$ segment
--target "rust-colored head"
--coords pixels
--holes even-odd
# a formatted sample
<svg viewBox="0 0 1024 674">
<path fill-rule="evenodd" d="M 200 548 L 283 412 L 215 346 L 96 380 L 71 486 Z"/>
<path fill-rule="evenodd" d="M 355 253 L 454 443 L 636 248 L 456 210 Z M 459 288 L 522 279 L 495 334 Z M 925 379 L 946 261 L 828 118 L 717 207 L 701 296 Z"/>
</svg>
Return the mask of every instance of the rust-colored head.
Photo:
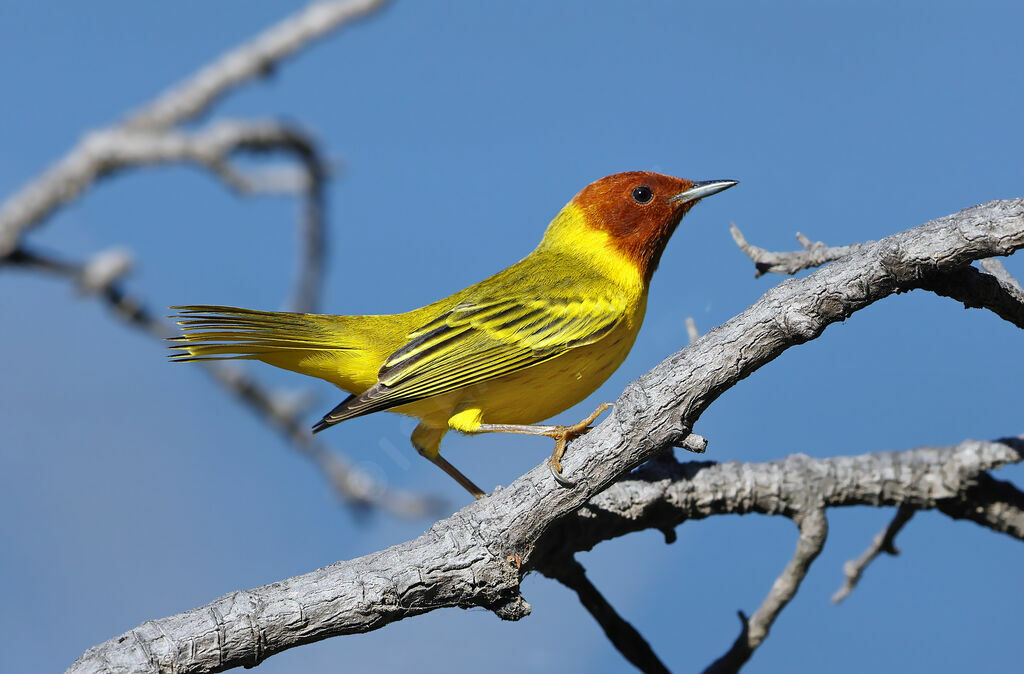
<svg viewBox="0 0 1024 674">
<path fill-rule="evenodd" d="M 669 239 L 682 218 L 697 201 L 735 185 L 738 181 L 722 180 L 697 182 L 647 171 L 635 171 L 611 175 L 593 182 L 576 195 L 572 203 L 583 212 L 587 225 L 608 233 L 615 247 L 635 263 L 645 279 L 649 280 Z"/>
</svg>

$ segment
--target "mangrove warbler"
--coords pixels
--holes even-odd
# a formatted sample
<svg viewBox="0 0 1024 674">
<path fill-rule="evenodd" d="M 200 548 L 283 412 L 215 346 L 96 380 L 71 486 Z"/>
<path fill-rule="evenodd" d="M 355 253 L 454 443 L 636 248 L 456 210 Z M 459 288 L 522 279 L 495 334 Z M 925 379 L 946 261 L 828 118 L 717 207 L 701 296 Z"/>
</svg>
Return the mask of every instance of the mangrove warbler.
<svg viewBox="0 0 1024 674">
<path fill-rule="evenodd" d="M 581 434 L 608 404 L 574 426 L 533 426 L 583 400 L 613 373 L 627 356 L 643 320 L 650 281 L 666 244 L 681 219 L 697 201 L 737 184 L 731 180 L 695 182 L 650 172 L 627 172 L 606 177 L 587 186 L 554 217 L 538 247 L 521 261 L 481 282 L 427 306 L 406 313 L 390 315 L 346 316 L 266 312 L 220 306 L 175 306 L 183 333 L 173 359 L 180 361 L 235 358 L 254 359 L 330 382 L 352 394 L 314 425 L 314 432 L 351 418 L 386 409 L 421 419 L 411 437 L 414 447 L 478 498 L 484 493 L 438 454 L 442 437 L 450 428 L 464 433 L 511 432 L 555 437 L 557 446 L 549 464 L 560 481 L 560 460 L 567 441 Z"/>
</svg>

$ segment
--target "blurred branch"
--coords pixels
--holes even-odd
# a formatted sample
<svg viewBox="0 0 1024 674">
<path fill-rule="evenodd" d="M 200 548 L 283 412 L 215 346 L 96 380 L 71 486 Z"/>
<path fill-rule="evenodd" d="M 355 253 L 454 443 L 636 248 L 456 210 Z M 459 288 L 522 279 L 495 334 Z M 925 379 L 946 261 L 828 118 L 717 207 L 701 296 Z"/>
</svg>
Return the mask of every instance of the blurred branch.
<svg viewBox="0 0 1024 674">
<path fill-rule="evenodd" d="M 315 307 L 323 266 L 324 247 L 323 198 L 326 169 L 312 138 L 299 129 L 273 121 L 257 122 L 233 120 L 219 122 L 197 132 L 154 132 L 117 129 L 90 134 L 80 146 L 75 162 L 62 172 L 60 185 L 53 185 L 54 194 L 64 202 L 71 201 L 101 177 L 130 168 L 171 163 L 193 163 L 206 168 L 237 192 L 244 194 L 271 193 L 289 193 L 301 196 L 304 206 L 300 227 L 302 256 L 293 304 L 296 311 L 310 311 Z M 279 171 L 256 174 L 246 173 L 232 164 L 230 156 L 241 151 L 260 152 L 286 151 L 295 155 L 303 168 L 302 173 Z"/>
<path fill-rule="evenodd" d="M 1008 286 L 1014 289 L 1024 297 L 1024 289 L 1021 285 L 1009 272 L 1001 261 L 996 258 L 986 258 L 979 261 L 979 265 L 987 272 L 993 276 L 1003 285 Z"/>
<path fill-rule="evenodd" d="M 823 508 L 813 506 L 799 512 L 794 518 L 799 528 L 799 538 L 794 556 L 773 585 L 768 595 L 753 616 L 748 619 L 743 613 L 739 613 L 742 624 L 741 633 L 727 653 L 706 668 L 704 673 L 717 674 L 731 674 L 739 671 L 767 636 L 772 625 L 782 610 L 796 594 L 811 565 L 823 548 L 827 537 L 828 525 Z"/>
<path fill-rule="evenodd" d="M 607 419 L 571 445 L 562 463 L 577 485 L 569 490 L 552 481 L 544 462 L 512 483 L 439 522 L 420 537 L 375 553 L 262 587 L 234 593 L 198 609 L 146 623 L 87 651 L 70 669 L 77 672 L 111 669 L 128 672 L 162 669 L 185 673 L 254 665 L 283 650 L 336 635 L 368 632 L 390 623 L 444 607 L 485 607 L 503 619 L 518 620 L 531 611 L 519 588 L 523 574 L 640 527 L 664 530 L 682 521 L 722 513 L 760 512 L 791 517 L 807 531 L 787 583 L 798 582 L 801 565 L 809 564 L 817 530 L 800 519 L 815 509 L 855 505 L 912 505 L 922 509 L 964 503 L 958 514 L 967 515 L 966 495 L 984 471 L 1022 460 L 1024 437 L 990 442 L 964 442 L 959 447 L 825 459 L 797 455 L 767 464 L 674 464 L 666 456 L 629 476 L 630 471 L 672 447 L 693 428 L 703 412 L 727 390 L 792 347 L 819 337 L 825 328 L 882 299 L 915 286 L 917 280 L 956 271 L 976 259 L 1008 254 L 1024 246 L 1024 198 L 979 205 L 888 237 L 799 279 L 791 279 L 769 290 L 749 308 L 670 357 L 625 388 Z M 1019 509 L 989 489 L 984 514 L 975 514 L 975 521 L 1016 536 Z M 789 591 L 785 586 L 765 608 L 764 627 L 780 612 Z"/>
<path fill-rule="evenodd" d="M 896 557 L 900 553 L 894 543 L 895 537 L 917 510 L 913 507 L 904 505 L 899 507 L 896 514 L 884 531 L 876 535 L 872 543 L 858 559 L 848 561 L 843 567 L 845 578 L 843 586 L 833 595 L 832 601 L 837 604 L 847 597 L 855 588 L 867 566 L 883 552 Z"/>
<path fill-rule="evenodd" d="M 700 338 L 700 334 L 696 325 L 695 320 L 691 317 L 686 317 L 685 322 L 689 343 L 691 344 Z"/>
<path fill-rule="evenodd" d="M 89 183 L 102 174 L 96 167 L 97 155 L 95 146 L 126 134 L 131 137 L 153 136 L 202 113 L 221 95 L 254 77 L 268 74 L 279 61 L 344 23 L 372 11 L 383 4 L 382 0 L 343 0 L 332 2 L 317 2 L 289 17 L 205 67 L 120 123 L 88 135 L 57 162 L 27 185 L 0 204 L 0 257 L 16 248 L 23 232 L 40 224 L 58 208 L 78 196 Z"/>
<path fill-rule="evenodd" d="M 938 507 L 943 513 L 955 519 L 968 519 L 980 525 L 1024 541 L 1024 493 L 1013 484 L 995 479 L 987 474 L 981 474 L 973 485 L 967 490 L 941 502 Z"/>
<path fill-rule="evenodd" d="M 347 23 L 374 11 L 385 4 L 385 0 L 335 0 L 313 2 L 303 9 L 277 23 L 255 37 L 223 55 L 180 83 L 170 88 L 156 99 L 130 115 L 123 123 L 124 128 L 140 130 L 158 130 L 182 123 L 201 114 L 219 98 L 249 80 L 270 74 L 280 61 L 311 44 L 317 39 Z"/>
<path fill-rule="evenodd" d="M 558 560 L 540 571 L 558 581 L 575 592 L 586 610 L 594 617 L 607 637 L 619 652 L 640 671 L 649 674 L 668 674 L 669 670 L 660 660 L 644 637 L 630 623 L 620 616 L 586 576 L 586 571 L 578 561 L 573 558 Z"/>
<path fill-rule="evenodd" d="M 22 244 L 23 233 L 41 224 L 60 207 L 72 202 L 103 177 L 132 168 L 170 163 L 193 163 L 211 172 L 240 194 L 292 194 L 301 197 L 300 240 L 301 255 L 290 309 L 302 312 L 315 311 L 322 279 L 325 250 L 324 198 L 327 169 L 314 140 L 298 127 L 274 121 L 220 121 L 198 130 L 184 130 L 179 126 L 205 112 L 218 98 L 251 79 L 269 74 L 277 63 L 332 30 L 383 5 L 383 0 L 343 0 L 313 3 L 207 65 L 119 123 L 87 134 L 60 160 L 0 204 L 0 263 L 36 269 L 74 279 L 82 292 L 102 297 L 122 320 L 161 339 L 171 334 L 170 328 L 120 288 L 119 279 L 131 269 L 132 257 L 123 250 L 107 251 L 82 266 L 28 251 Z M 384 489 L 310 436 L 296 409 L 233 367 L 210 363 L 205 369 L 218 383 L 283 434 L 324 473 L 340 497 L 350 505 L 382 507 L 404 516 L 436 514 L 438 503 L 422 497 Z M 257 172 L 241 170 L 231 159 L 239 152 L 282 152 L 295 156 L 299 170 L 282 167 Z"/>
<path fill-rule="evenodd" d="M 435 499 L 388 488 L 355 467 L 314 437 L 296 409 L 284 397 L 268 390 L 238 368 L 228 363 L 204 362 L 203 368 L 220 386 L 253 411 L 257 417 L 282 433 L 292 446 L 315 464 L 344 503 L 357 509 L 378 508 L 402 517 L 435 517 L 442 511 L 441 503 Z M 0 258 L 0 266 L 7 265 L 42 271 L 74 281 L 80 289 L 103 300 L 123 322 L 162 341 L 177 334 L 172 325 L 160 319 L 138 299 L 126 293 L 120 285 L 121 278 L 130 267 L 130 259 L 123 250 L 104 251 L 85 264 L 64 261 L 55 257 L 19 248 L 5 258 Z"/>
</svg>

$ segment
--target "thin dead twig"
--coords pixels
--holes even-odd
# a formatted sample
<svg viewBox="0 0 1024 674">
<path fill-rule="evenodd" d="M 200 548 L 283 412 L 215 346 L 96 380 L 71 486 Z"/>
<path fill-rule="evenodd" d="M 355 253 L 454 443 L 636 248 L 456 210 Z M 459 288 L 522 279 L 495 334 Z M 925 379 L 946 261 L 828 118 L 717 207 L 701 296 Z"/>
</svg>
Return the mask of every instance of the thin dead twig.
<svg viewBox="0 0 1024 674">
<path fill-rule="evenodd" d="M 800 532 L 795 553 L 781 575 L 777 578 L 763 603 L 749 619 L 740 611 L 742 626 L 741 634 L 726 653 L 704 670 L 706 674 L 722 674 L 738 672 L 768 635 L 771 627 L 782 610 L 796 594 L 811 565 L 821 551 L 827 538 L 828 526 L 824 508 L 814 507 L 794 517 Z"/>
<path fill-rule="evenodd" d="M 894 544 L 895 537 L 916 512 L 916 508 L 906 505 L 898 507 L 896 514 L 885 530 L 875 536 L 870 546 L 855 560 L 848 560 L 843 568 L 845 578 L 842 586 L 832 597 L 833 603 L 839 603 L 849 595 L 855 588 L 867 567 L 882 553 L 897 556 L 899 551 Z"/>
</svg>

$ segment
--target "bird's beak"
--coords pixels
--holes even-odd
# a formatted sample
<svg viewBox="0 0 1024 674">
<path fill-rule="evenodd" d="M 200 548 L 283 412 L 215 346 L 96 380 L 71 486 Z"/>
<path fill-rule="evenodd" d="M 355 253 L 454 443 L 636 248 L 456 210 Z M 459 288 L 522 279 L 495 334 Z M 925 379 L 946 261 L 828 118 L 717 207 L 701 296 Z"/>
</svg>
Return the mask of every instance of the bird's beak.
<svg viewBox="0 0 1024 674">
<path fill-rule="evenodd" d="M 716 194 L 733 186 L 739 183 L 734 180 L 710 180 L 708 181 L 694 182 L 689 189 L 674 196 L 669 199 L 669 203 L 688 203 Z"/>
</svg>

